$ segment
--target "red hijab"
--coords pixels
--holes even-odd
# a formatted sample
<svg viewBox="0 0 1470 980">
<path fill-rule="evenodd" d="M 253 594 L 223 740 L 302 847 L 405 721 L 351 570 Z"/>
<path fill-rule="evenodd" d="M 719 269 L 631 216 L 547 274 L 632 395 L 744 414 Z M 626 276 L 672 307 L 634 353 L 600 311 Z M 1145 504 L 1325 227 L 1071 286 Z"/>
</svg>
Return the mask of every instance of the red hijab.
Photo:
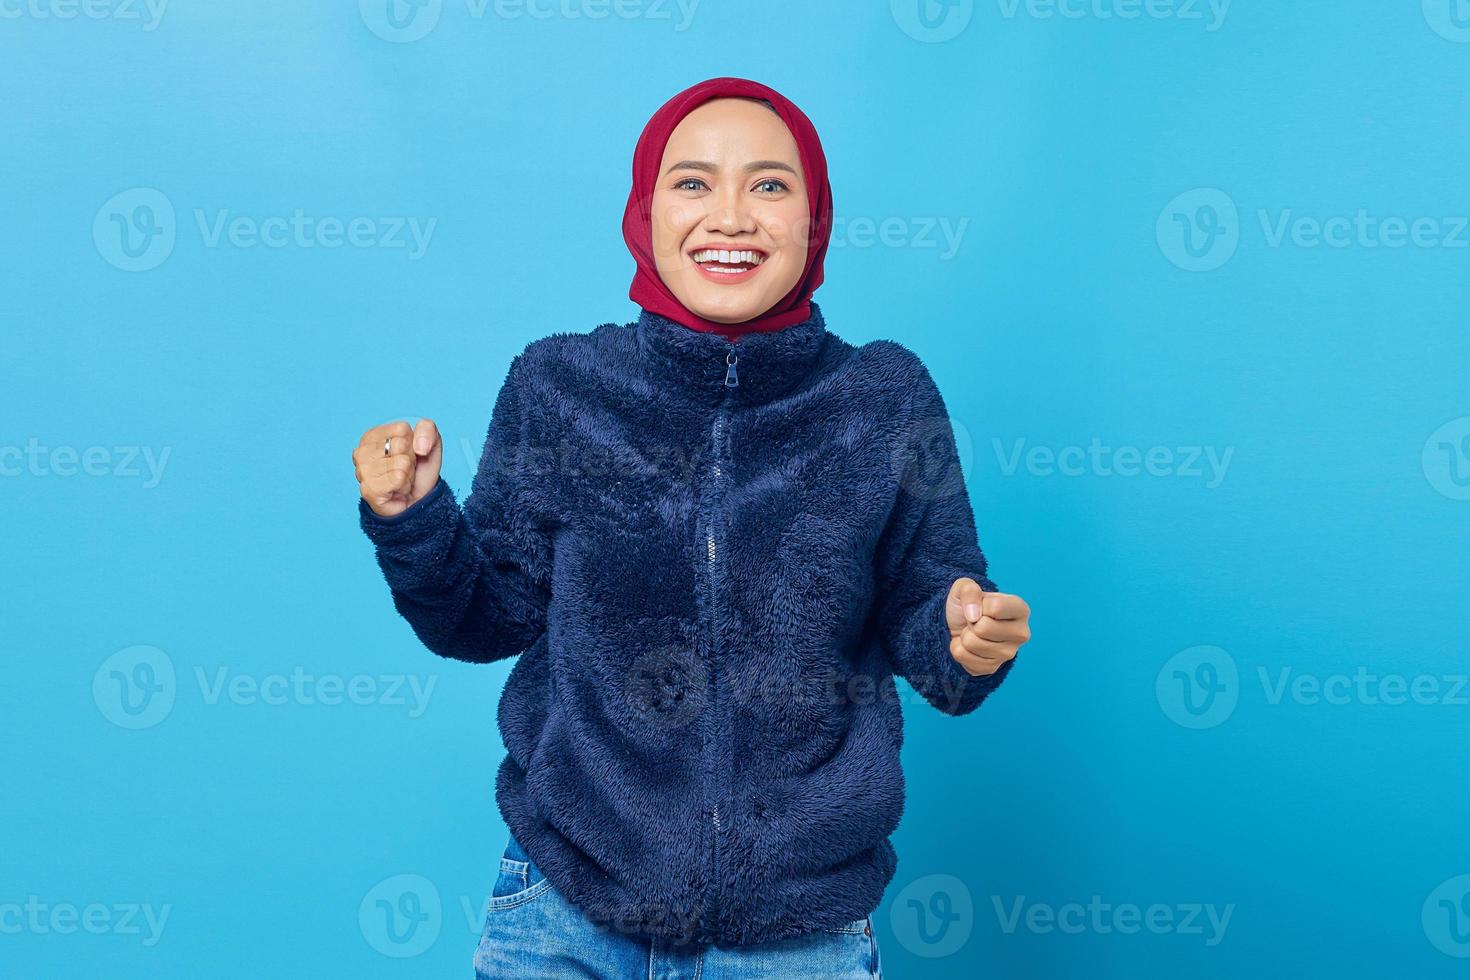
<svg viewBox="0 0 1470 980">
<path fill-rule="evenodd" d="M 744 333 L 780 330 L 810 318 L 809 299 L 823 280 L 823 260 L 828 246 L 832 222 L 832 200 L 824 152 L 813 124 L 797 106 L 769 87 L 745 78 L 720 77 L 703 81 L 673 96 L 648 121 L 636 145 L 632 168 L 632 185 L 622 225 L 624 238 L 637 264 L 628 296 L 639 306 L 695 330 L 722 334 L 732 340 Z M 789 293 L 761 315 L 740 323 L 722 323 L 703 319 L 682 305 L 658 274 L 652 246 L 652 201 L 662 157 L 672 131 L 688 114 L 706 102 L 724 96 L 768 99 L 795 139 L 805 177 L 810 209 L 810 230 L 806 263 L 801 277 Z"/>
</svg>

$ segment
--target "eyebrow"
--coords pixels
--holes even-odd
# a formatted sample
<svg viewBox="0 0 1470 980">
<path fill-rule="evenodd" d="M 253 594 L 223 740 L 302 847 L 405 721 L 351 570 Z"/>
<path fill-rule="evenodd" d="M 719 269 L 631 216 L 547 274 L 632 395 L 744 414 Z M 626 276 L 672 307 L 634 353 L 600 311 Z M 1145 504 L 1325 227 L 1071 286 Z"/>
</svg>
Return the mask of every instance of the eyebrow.
<svg viewBox="0 0 1470 980">
<path fill-rule="evenodd" d="M 794 176 L 798 176 L 794 168 L 784 162 L 772 160 L 759 160 L 747 164 L 742 168 L 745 173 L 767 170 L 780 170 L 790 173 Z M 673 164 L 665 171 L 665 175 L 676 170 L 687 169 L 699 170 L 712 174 L 718 173 L 718 167 L 714 164 L 706 161 L 684 160 Z"/>
</svg>

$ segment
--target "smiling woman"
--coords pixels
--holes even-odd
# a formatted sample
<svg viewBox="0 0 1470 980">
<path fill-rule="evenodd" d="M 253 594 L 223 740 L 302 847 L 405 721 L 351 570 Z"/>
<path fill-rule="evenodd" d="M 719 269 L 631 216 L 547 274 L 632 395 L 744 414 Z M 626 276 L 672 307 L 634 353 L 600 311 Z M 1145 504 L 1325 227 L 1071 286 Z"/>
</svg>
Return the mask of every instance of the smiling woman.
<svg viewBox="0 0 1470 980">
<path fill-rule="evenodd" d="M 506 749 L 495 794 L 511 836 L 476 956 L 477 976 L 877 977 L 882 973 L 870 918 L 896 868 L 892 836 L 904 808 L 898 675 L 945 714 L 973 712 L 1007 675 L 1029 633 L 1026 603 L 996 591 L 979 545 L 946 408 L 918 355 L 891 340 L 853 346 L 829 331 L 815 300 L 833 220 L 825 158 L 811 121 L 779 93 L 747 79 L 715 78 L 679 93 L 654 115 L 638 140 L 623 233 L 637 264 L 629 296 L 643 308 L 636 322 L 543 337 L 514 358 L 493 410 L 485 451 L 463 510 L 440 475 L 443 442 L 431 420 L 369 429 L 354 455 L 362 487 L 361 518 L 399 609 L 434 653 L 477 663 L 519 657 L 501 696 L 499 722 Z M 690 465 L 671 469 L 656 463 L 670 446 Z"/>
<path fill-rule="evenodd" d="M 806 267 L 809 205 L 795 140 L 775 112 L 752 99 L 714 99 L 688 115 L 670 135 L 653 200 L 653 246 L 660 274 L 676 297 L 688 308 L 708 320 L 723 323 L 745 322 L 764 312 L 795 287 Z"/>
<path fill-rule="evenodd" d="M 624 238 L 639 264 L 629 296 L 643 308 L 694 329 L 734 337 L 747 333 L 782 329 L 809 318 L 809 298 L 820 283 L 832 220 L 832 199 L 822 145 L 810 120 L 793 104 L 759 96 L 759 85 L 743 92 L 739 86 L 711 87 L 732 80 L 718 79 L 694 87 L 667 102 L 650 120 L 639 139 L 633 162 L 633 185 L 623 223 Z M 737 95 L 710 94 L 737 90 Z"/>
</svg>

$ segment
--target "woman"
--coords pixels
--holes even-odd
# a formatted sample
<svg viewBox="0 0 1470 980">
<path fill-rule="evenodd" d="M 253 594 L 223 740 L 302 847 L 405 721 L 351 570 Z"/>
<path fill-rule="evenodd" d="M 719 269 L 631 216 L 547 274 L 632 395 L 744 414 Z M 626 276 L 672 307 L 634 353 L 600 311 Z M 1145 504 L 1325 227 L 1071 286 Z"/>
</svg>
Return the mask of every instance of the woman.
<svg viewBox="0 0 1470 980">
<path fill-rule="evenodd" d="M 642 308 L 637 322 L 537 339 L 514 358 L 493 409 L 485 450 L 463 510 L 439 474 L 443 443 L 431 420 L 370 428 L 353 454 L 361 487 L 360 515 L 400 612 L 434 653 L 479 663 L 520 655 L 502 694 L 498 724 L 508 753 L 497 776 L 497 803 L 511 833 L 475 960 L 479 977 L 640 976 L 878 976 L 880 963 L 869 917 L 896 869 L 890 837 L 902 814 L 901 719 L 895 673 L 947 714 L 971 712 L 1005 678 L 1029 633 L 1027 604 L 995 590 L 986 573 L 944 403 L 921 360 L 891 340 L 854 347 L 828 331 L 812 294 L 821 282 L 833 210 L 824 154 L 811 121 L 781 94 L 748 79 L 713 78 L 676 95 L 652 117 L 637 144 L 623 234 L 638 266 L 629 296 Z"/>
</svg>

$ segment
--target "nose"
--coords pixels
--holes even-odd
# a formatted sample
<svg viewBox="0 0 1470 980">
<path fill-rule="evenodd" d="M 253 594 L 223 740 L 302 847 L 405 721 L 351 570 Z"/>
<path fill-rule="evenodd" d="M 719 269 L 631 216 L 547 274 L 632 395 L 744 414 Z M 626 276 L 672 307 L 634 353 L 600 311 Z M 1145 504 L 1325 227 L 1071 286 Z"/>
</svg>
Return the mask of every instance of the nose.
<svg viewBox="0 0 1470 980">
<path fill-rule="evenodd" d="M 755 228 L 754 219 L 737 185 L 728 185 L 716 195 L 711 196 L 712 203 L 706 217 L 705 227 L 707 231 L 730 235 L 740 232 L 753 232 Z"/>
</svg>

